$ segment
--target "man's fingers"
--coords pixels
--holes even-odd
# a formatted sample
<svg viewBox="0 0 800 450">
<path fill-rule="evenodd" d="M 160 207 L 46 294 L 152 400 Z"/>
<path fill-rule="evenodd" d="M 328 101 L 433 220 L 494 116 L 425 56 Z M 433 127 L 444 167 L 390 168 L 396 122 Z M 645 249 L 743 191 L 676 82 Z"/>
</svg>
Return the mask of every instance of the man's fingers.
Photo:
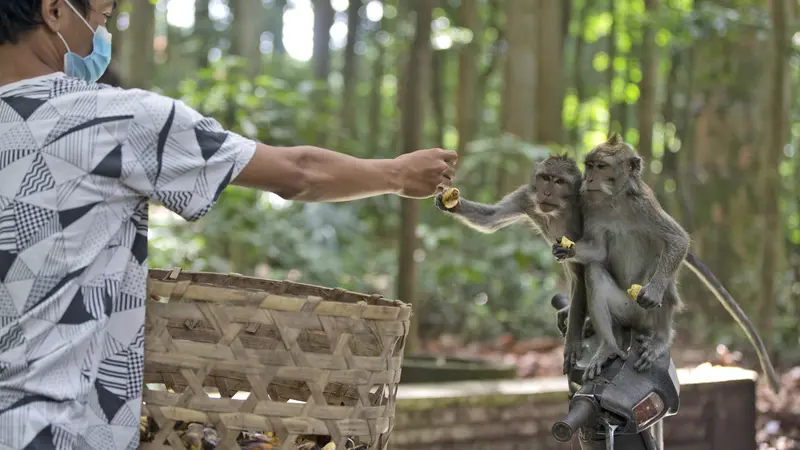
<svg viewBox="0 0 800 450">
<path fill-rule="evenodd" d="M 441 176 L 445 177 L 446 179 L 451 180 L 454 178 L 455 174 L 455 168 L 451 167 L 446 168 L 441 174 Z"/>
<path fill-rule="evenodd" d="M 458 159 L 458 155 L 456 151 L 450 150 L 438 149 L 440 157 L 444 160 L 449 164 L 451 163 L 455 163 Z"/>
</svg>

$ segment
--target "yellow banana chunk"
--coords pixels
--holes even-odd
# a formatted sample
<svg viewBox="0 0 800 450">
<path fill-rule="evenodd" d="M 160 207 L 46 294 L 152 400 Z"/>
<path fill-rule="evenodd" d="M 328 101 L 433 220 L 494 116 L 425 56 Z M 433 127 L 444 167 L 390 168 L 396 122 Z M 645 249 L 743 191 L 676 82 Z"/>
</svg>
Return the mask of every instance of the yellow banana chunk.
<svg viewBox="0 0 800 450">
<path fill-rule="evenodd" d="M 446 208 L 451 209 L 458 205 L 459 201 L 459 190 L 456 188 L 448 188 L 442 195 L 442 202 Z"/>
<path fill-rule="evenodd" d="M 638 297 L 639 293 L 642 288 L 642 285 L 637 284 L 633 284 L 627 291 L 628 295 L 632 298 L 630 299 L 636 300 Z"/>
<path fill-rule="evenodd" d="M 329 443 L 325 445 L 322 449 L 323 450 L 335 450 L 336 448 L 336 444 L 333 442 L 329 442 Z"/>
<path fill-rule="evenodd" d="M 561 246 L 567 248 L 571 248 L 574 246 L 574 242 L 570 240 L 564 236 L 562 236 L 561 243 L 560 241 Z"/>
</svg>

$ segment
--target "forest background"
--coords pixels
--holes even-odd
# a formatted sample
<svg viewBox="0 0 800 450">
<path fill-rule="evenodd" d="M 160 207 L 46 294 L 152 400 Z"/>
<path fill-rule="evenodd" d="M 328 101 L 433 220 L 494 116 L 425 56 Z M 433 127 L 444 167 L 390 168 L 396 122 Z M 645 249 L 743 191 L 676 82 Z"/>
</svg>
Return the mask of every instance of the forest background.
<svg viewBox="0 0 800 450">
<path fill-rule="evenodd" d="M 114 36 L 114 62 L 103 80 L 118 85 L 148 89 L 178 98 L 238 133 L 274 145 L 314 144 L 362 157 L 388 158 L 418 148 L 439 146 L 461 152 L 456 184 L 467 198 L 492 203 L 529 179 L 534 162 L 555 151 L 579 158 L 613 131 L 621 132 L 646 160 L 646 177 L 662 204 L 692 235 L 692 249 L 710 266 L 752 319 L 781 367 L 800 363 L 800 136 L 800 97 L 791 94 L 800 83 L 800 37 L 795 0 L 124 0 L 109 27 Z M 548 246 L 525 226 L 513 226 L 488 236 L 466 228 L 437 210 L 431 201 L 405 200 L 391 196 L 338 204 L 306 204 L 282 201 L 278 196 L 230 187 L 207 218 L 188 224 L 162 208 L 151 208 L 150 266 L 246 274 L 380 294 L 413 303 L 415 312 L 410 351 L 444 335 L 463 343 L 508 337 L 519 340 L 558 335 L 549 298 L 567 289 Z M 750 353 L 750 344 L 727 313 L 689 271 L 682 271 L 681 290 L 689 309 L 678 318 L 678 345 L 707 349 L 721 343 Z"/>
</svg>

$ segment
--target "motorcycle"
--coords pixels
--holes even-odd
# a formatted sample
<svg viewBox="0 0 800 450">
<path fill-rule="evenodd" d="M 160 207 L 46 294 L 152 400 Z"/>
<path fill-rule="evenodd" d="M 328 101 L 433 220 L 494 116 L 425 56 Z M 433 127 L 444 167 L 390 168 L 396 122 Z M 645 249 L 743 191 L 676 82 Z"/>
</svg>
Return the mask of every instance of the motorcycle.
<svg viewBox="0 0 800 450">
<path fill-rule="evenodd" d="M 622 349 L 628 351 L 629 357 L 625 360 L 614 358 L 595 379 L 583 382 L 582 377 L 589 360 L 601 342 L 589 327 L 584 332 L 582 357 L 567 375 L 569 386 L 569 410 L 564 419 L 552 425 L 551 433 L 555 439 L 561 442 L 569 442 L 578 431 L 581 450 L 664 450 L 663 435 L 663 419 L 678 413 L 680 387 L 675 366 L 669 353 L 662 355 L 648 371 L 638 372 L 633 366 L 642 350 L 633 330 L 623 329 L 618 341 Z M 559 311 L 568 305 L 568 296 L 557 293 L 551 300 L 551 305 Z M 565 323 L 559 323 L 559 329 L 565 334 Z M 559 317 L 560 322 L 566 317 Z"/>
</svg>

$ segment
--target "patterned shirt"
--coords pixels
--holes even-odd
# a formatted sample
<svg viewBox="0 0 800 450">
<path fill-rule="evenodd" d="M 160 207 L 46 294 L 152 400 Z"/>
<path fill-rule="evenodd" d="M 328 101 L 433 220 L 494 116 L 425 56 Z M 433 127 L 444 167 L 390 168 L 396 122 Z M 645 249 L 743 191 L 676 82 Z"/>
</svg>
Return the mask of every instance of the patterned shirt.
<svg viewBox="0 0 800 450">
<path fill-rule="evenodd" d="M 139 447 L 138 427 L 142 401 L 144 333 L 147 263 L 148 200 L 156 201 L 190 221 L 202 217 L 255 153 L 255 142 L 224 130 L 216 121 L 206 118 L 179 101 L 141 90 L 126 90 L 88 83 L 58 73 L 0 86 L 0 449 L 135 449 Z"/>
</svg>

